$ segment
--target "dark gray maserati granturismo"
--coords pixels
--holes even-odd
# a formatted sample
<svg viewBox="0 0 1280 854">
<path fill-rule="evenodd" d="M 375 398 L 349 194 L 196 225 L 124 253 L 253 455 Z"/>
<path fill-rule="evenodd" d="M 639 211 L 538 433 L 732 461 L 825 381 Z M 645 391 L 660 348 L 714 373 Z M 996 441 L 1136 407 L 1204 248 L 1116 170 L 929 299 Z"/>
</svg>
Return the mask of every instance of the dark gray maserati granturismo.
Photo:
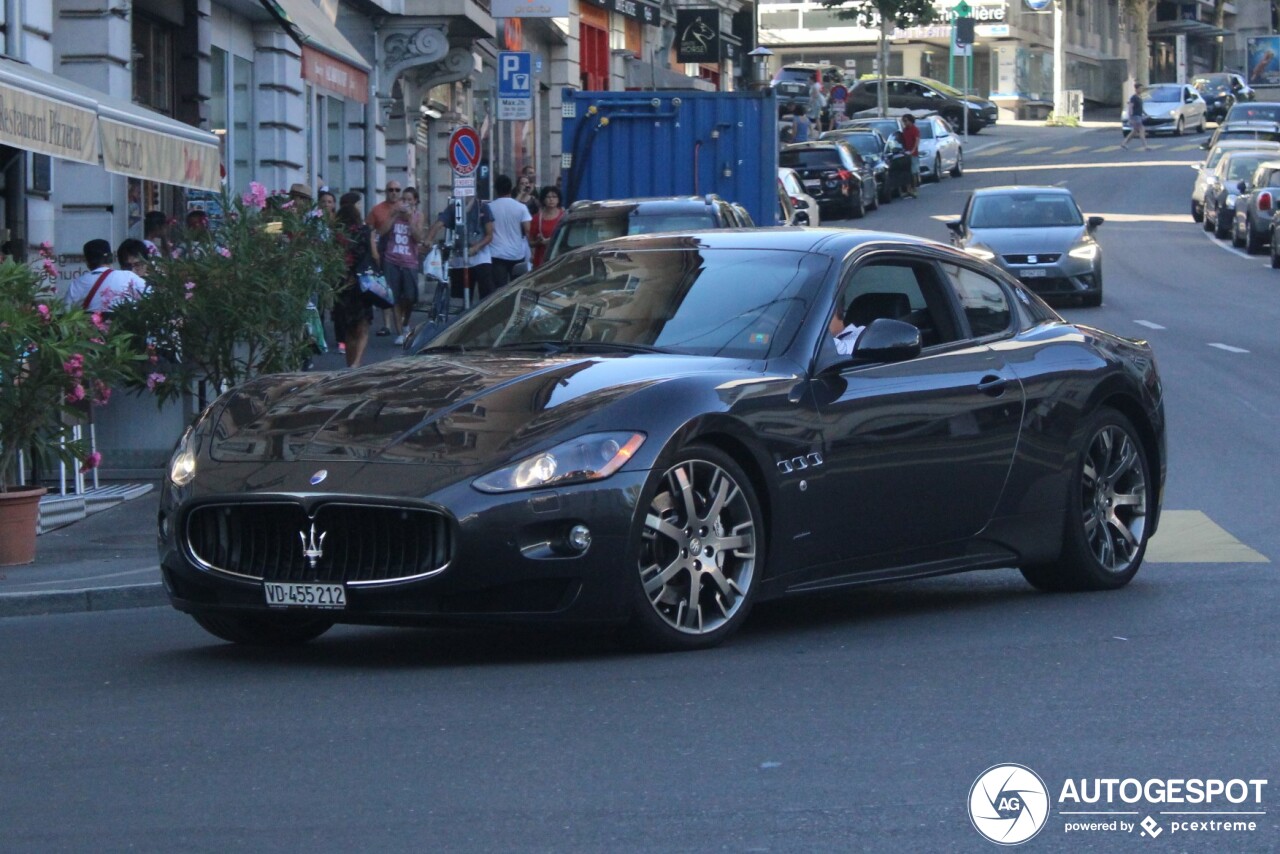
<svg viewBox="0 0 1280 854">
<path fill-rule="evenodd" d="M 986 568 L 1015 567 L 1044 591 L 1118 589 L 1134 577 L 1158 521 L 1167 463 L 1161 384 L 1149 345 L 1065 321 L 1006 272 L 949 246 L 899 235 L 850 230 L 756 229 L 626 237 L 571 252 L 488 298 L 415 355 L 351 371 L 265 376 L 223 395 L 199 417 L 174 450 L 158 515 L 161 564 L 171 602 L 220 639 L 275 645 L 309 640 L 336 623 L 395 624 L 507 621 L 618 623 L 651 647 L 686 649 L 718 644 L 742 624 L 755 601 L 860 584 Z"/>
</svg>

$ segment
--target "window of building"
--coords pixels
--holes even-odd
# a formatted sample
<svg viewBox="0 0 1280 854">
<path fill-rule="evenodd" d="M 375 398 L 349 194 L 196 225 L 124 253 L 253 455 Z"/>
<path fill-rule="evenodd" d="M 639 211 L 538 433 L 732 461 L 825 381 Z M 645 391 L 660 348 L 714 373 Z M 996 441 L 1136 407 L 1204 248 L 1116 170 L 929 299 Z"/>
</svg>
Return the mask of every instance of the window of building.
<svg viewBox="0 0 1280 854">
<path fill-rule="evenodd" d="M 583 4 L 580 9 L 580 25 L 579 29 L 581 89 L 588 91 L 604 91 L 609 89 L 609 74 L 610 50 L 608 28 L 608 13 L 595 7 Z"/>
<path fill-rule="evenodd" d="M 157 112 L 171 116 L 174 111 L 174 96 L 173 83 L 175 71 L 173 30 L 172 26 L 139 13 L 134 15 L 133 28 L 133 100 Z"/>
<path fill-rule="evenodd" d="M 346 160 L 345 143 L 346 120 L 345 115 L 345 102 L 341 99 L 333 97 L 325 97 L 327 131 L 324 143 L 321 174 L 324 180 L 316 182 L 321 185 L 326 184 L 330 186 L 346 186 L 345 171 Z"/>
</svg>

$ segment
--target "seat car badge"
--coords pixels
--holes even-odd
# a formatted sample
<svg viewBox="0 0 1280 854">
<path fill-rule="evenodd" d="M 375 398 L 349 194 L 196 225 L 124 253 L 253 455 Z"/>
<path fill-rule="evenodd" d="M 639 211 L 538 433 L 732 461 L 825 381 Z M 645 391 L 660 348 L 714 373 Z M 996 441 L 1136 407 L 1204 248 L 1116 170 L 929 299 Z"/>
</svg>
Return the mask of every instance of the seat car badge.
<svg viewBox="0 0 1280 854">
<path fill-rule="evenodd" d="M 327 469 L 322 469 L 315 472 L 310 479 L 310 484 L 314 486 L 319 484 L 327 478 L 328 474 Z"/>
<path fill-rule="evenodd" d="M 1038 257 L 1035 255 L 1028 255 L 1028 263 L 1033 264 L 1038 263 Z"/>
<path fill-rule="evenodd" d="M 314 570 L 318 561 L 323 555 L 323 544 L 328 532 L 320 532 L 318 540 L 315 523 L 310 526 L 309 538 L 307 532 L 299 532 L 303 550 L 303 556 L 307 559 L 310 569 Z"/>
</svg>

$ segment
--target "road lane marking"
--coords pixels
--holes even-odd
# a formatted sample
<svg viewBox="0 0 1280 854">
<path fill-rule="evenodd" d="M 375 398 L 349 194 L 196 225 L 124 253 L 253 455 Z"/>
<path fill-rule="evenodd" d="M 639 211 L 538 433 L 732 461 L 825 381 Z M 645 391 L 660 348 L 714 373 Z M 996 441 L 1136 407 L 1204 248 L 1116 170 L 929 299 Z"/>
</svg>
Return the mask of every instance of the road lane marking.
<svg viewBox="0 0 1280 854">
<path fill-rule="evenodd" d="M 1153 330 L 1164 330 L 1167 328 L 1151 321 L 1143 320 L 1136 320 L 1134 321 L 1137 325 L 1141 325 Z"/>
<path fill-rule="evenodd" d="M 996 146 L 998 147 L 986 148 L 969 152 L 970 156 L 985 156 L 997 154 L 1003 154 L 1013 150 L 1009 147 L 1002 147 L 998 145 Z"/>
<path fill-rule="evenodd" d="M 1160 527 L 1148 544 L 1145 560 L 1150 563 L 1271 563 L 1267 557 L 1244 544 L 1214 522 L 1204 512 L 1191 510 L 1166 510 L 1161 514 Z"/>
<path fill-rule="evenodd" d="M 1121 150 L 1121 146 L 1118 144 L 1101 147 L 1093 150 L 1098 153 L 1108 153 Z"/>
<path fill-rule="evenodd" d="M 1253 257 L 1243 250 L 1235 247 L 1228 241 L 1224 242 L 1216 237 L 1212 232 L 1206 232 L 1202 230 L 1201 233 L 1214 245 L 1234 255 L 1244 258 L 1251 261 Z M 1268 262 L 1266 266 L 1270 267 Z"/>
<path fill-rule="evenodd" d="M 1024 155 L 1030 155 L 1044 153 L 1053 149 L 1049 146 L 1038 146 L 1030 148 L 1024 149 L 1018 153 Z"/>
<path fill-rule="evenodd" d="M 1086 150 L 1089 146 L 1074 146 L 1060 150 L 1058 153 L 1063 155 L 1075 153 Z"/>
<path fill-rule="evenodd" d="M 1208 343 L 1208 346 L 1223 350 L 1228 352 L 1242 354 L 1251 352 L 1248 350 L 1221 343 Z"/>
<path fill-rule="evenodd" d="M 1174 147 L 1169 150 L 1174 151 L 1192 151 L 1200 148 L 1201 146 L 1198 142 Z"/>
</svg>

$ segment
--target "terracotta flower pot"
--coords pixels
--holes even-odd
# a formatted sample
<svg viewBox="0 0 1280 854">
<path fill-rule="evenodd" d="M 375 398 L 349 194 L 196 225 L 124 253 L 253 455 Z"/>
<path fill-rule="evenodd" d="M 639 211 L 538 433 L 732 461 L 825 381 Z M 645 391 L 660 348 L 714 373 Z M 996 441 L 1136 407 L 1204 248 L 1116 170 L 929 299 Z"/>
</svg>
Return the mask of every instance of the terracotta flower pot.
<svg viewBox="0 0 1280 854">
<path fill-rule="evenodd" d="M 0 566 L 7 566 L 33 563 L 35 556 L 40 497 L 48 491 L 41 487 L 33 489 L 21 489 L 0 493 Z"/>
</svg>

